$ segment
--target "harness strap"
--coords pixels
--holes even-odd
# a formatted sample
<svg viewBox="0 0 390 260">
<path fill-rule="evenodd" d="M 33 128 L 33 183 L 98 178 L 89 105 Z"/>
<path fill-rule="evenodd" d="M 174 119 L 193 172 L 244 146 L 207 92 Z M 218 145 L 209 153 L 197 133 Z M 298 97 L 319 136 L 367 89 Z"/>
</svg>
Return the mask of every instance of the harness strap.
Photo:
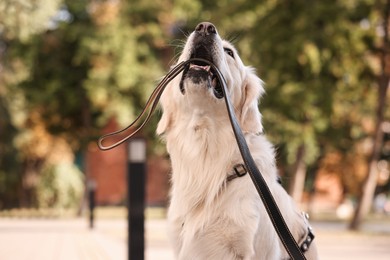
<svg viewBox="0 0 390 260">
<path fill-rule="evenodd" d="M 214 64 L 207 60 L 199 58 L 193 58 L 180 63 L 169 72 L 158 85 L 147 102 L 143 111 L 131 125 L 122 130 L 118 131 L 102 136 L 98 141 L 99 148 L 103 150 L 109 150 L 123 143 L 139 131 L 148 121 L 157 105 L 159 99 L 167 84 L 183 70 L 190 63 L 194 61 L 201 61 L 210 65 L 216 72 L 218 79 L 221 84 L 224 98 L 229 117 L 238 146 L 246 168 L 255 186 L 257 191 L 265 206 L 266 210 L 283 245 L 292 260 L 306 260 L 305 256 L 292 235 L 284 219 L 266 182 L 257 167 L 248 147 L 244 136 L 235 115 L 234 110 L 229 97 L 225 79 L 219 70 Z M 126 132 L 127 131 L 131 132 L 127 136 L 118 141 L 114 141 L 114 143 L 107 146 L 103 144 L 103 140 L 111 138 Z M 138 127 L 134 129 L 134 125 L 139 122 L 150 106 L 150 109 L 145 119 Z"/>
</svg>

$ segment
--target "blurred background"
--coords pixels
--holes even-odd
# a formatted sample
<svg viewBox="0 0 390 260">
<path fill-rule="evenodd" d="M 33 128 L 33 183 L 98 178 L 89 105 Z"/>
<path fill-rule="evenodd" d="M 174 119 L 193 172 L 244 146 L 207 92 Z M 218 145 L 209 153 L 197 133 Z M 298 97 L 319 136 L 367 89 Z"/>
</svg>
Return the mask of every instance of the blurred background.
<svg viewBox="0 0 390 260">
<path fill-rule="evenodd" d="M 138 115 L 154 87 L 175 62 L 188 35 L 200 21 L 210 21 L 216 25 L 221 36 L 235 44 L 245 64 L 253 66 L 265 83 L 266 94 L 259 104 L 266 134 L 277 148 L 277 160 L 284 186 L 302 208 L 309 212 L 314 220 L 329 221 L 342 221 L 349 230 L 360 230 L 364 221 L 379 221 L 381 227 L 389 227 L 390 203 L 390 95 L 389 91 L 390 67 L 390 0 L 336 0 L 324 1 L 248 0 L 244 1 L 168 0 L 0 0 L 0 214 L 1 218 L 24 217 L 61 218 L 65 216 L 85 216 L 88 209 L 87 183 L 96 183 L 96 203 L 103 215 L 125 216 L 126 194 L 127 154 L 125 145 L 107 152 L 100 151 L 96 145 L 97 137 L 128 125 Z M 165 217 L 164 210 L 168 202 L 170 165 L 164 145 L 154 132 L 161 113 L 157 113 L 142 134 L 147 140 L 148 147 L 146 204 L 151 216 Z"/>
</svg>

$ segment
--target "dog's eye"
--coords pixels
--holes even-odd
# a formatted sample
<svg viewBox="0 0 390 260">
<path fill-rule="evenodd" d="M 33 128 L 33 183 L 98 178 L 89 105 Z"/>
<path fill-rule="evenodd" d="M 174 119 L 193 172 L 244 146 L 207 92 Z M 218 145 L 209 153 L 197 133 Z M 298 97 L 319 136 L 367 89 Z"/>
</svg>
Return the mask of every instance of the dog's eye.
<svg viewBox="0 0 390 260">
<path fill-rule="evenodd" d="M 224 50 L 227 54 L 233 58 L 234 58 L 234 53 L 231 49 L 227 48 L 224 48 Z"/>
</svg>

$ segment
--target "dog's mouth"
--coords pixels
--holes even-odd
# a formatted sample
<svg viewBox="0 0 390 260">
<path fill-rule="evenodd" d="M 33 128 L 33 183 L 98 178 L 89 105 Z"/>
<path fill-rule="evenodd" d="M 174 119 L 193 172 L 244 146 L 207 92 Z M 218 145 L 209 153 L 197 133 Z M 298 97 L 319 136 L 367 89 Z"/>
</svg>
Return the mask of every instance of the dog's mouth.
<svg viewBox="0 0 390 260">
<path fill-rule="evenodd" d="M 185 93 L 184 80 L 189 79 L 196 84 L 200 84 L 202 81 L 206 83 L 206 87 L 211 88 L 215 97 L 219 99 L 223 98 L 223 93 L 221 84 L 218 79 L 216 71 L 207 63 L 202 61 L 194 61 L 187 66 L 184 70 L 180 84 L 180 89 L 183 95 Z M 191 55 L 190 54 L 190 59 L 195 58 L 199 58 L 204 59 L 213 63 L 213 58 L 209 50 L 203 45 L 197 45 L 194 49 Z"/>
</svg>

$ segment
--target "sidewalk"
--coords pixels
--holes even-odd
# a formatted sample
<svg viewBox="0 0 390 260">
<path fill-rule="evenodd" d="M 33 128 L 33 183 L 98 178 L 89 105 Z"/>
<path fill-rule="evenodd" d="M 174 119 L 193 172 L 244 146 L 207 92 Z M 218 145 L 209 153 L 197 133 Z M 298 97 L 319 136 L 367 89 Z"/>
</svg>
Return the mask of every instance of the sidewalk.
<svg viewBox="0 0 390 260">
<path fill-rule="evenodd" d="M 105 219 L 96 221 L 95 230 L 89 230 L 87 220 L 83 219 L 0 219 L 0 260 L 7 260 L 123 260 L 127 259 L 126 238 L 126 221 L 122 219 Z M 368 259 L 385 260 L 390 259 L 390 222 L 368 224 L 365 228 L 368 232 L 357 233 L 345 231 L 345 224 L 335 223 L 318 222 L 313 224 L 316 234 L 316 240 L 322 260 L 338 260 L 345 259 L 364 260 Z M 146 245 L 145 260 L 170 260 L 174 259 L 166 234 L 166 220 L 148 220 L 146 224 Z"/>
</svg>

